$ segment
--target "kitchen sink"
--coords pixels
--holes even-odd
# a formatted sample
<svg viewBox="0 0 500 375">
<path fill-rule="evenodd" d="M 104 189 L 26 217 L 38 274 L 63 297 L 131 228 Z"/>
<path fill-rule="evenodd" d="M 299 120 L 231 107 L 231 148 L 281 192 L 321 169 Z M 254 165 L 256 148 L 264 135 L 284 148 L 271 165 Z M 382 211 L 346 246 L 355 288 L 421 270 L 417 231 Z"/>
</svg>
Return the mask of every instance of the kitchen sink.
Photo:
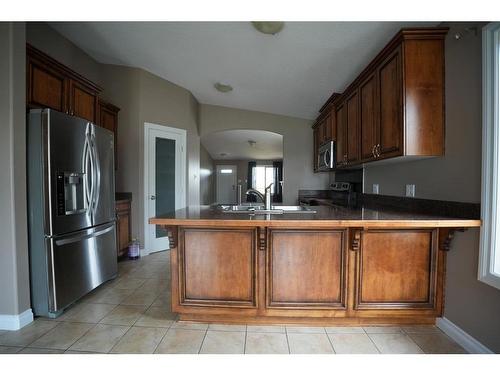
<svg viewBox="0 0 500 375">
<path fill-rule="evenodd" d="M 315 210 L 305 206 L 289 206 L 275 205 L 271 206 L 271 210 L 265 210 L 265 207 L 262 205 L 258 206 L 254 205 L 253 206 L 243 205 L 218 205 L 217 208 L 223 212 L 228 213 L 235 213 L 258 214 L 273 214 L 296 213 L 308 213 L 312 214 L 317 212 Z"/>
</svg>

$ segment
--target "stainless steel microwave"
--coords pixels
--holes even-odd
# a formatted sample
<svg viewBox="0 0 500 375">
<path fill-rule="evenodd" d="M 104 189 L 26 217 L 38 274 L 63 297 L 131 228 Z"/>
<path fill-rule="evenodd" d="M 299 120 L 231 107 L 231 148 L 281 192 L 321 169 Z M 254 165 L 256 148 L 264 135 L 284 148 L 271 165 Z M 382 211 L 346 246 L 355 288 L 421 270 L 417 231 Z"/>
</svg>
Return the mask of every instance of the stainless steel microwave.
<svg viewBox="0 0 500 375">
<path fill-rule="evenodd" d="M 336 151 L 336 146 L 335 141 L 328 141 L 320 146 L 318 149 L 317 162 L 319 172 L 320 171 L 328 171 L 336 168 L 336 164 L 336 159 L 335 161 Z"/>
</svg>

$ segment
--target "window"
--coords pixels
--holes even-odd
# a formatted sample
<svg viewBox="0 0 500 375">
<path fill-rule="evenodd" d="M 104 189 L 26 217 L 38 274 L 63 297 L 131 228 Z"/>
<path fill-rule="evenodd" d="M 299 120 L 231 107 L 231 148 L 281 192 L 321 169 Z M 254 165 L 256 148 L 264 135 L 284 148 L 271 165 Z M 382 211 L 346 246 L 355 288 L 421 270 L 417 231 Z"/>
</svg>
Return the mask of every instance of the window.
<svg viewBox="0 0 500 375">
<path fill-rule="evenodd" d="M 500 81 L 500 23 L 489 23 L 483 30 L 483 122 L 482 145 L 482 179 L 481 217 L 482 221 L 480 247 L 480 254 L 478 276 L 479 280 L 500 289 L 500 205 L 498 201 L 500 197 L 500 186 L 499 182 L 500 172 L 500 128 L 499 117 L 500 97 L 499 93 Z"/>
<path fill-rule="evenodd" d="M 261 165 L 255 167 L 253 176 L 254 178 L 253 184 L 254 188 L 263 194 L 265 194 L 265 188 L 270 184 L 274 182 L 274 166 L 267 166 Z M 274 190 L 275 189 L 271 190 L 273 195 Z"/>
</svg>

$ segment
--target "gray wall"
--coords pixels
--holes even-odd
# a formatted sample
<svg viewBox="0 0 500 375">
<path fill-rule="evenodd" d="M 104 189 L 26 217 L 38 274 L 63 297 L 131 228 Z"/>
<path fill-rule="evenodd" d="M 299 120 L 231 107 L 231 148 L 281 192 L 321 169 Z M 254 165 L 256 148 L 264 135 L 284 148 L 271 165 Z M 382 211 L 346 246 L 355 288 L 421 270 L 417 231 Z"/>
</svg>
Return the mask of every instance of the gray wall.
<svg viewBox="0 0 500 375">
<path fill-rule="evenodd" d="M 197 110 L 198 104 L 189 91 L 173 84 L 141 69 L 110 65 L 102 65 L 102 85 L 104 89 L 103 97 L 121 108 L 118 119 L 118 168 L 116 172 L 116 190 L 132 192 L 132 235 L 138 238 L 144 245 L 144 123 L 148 122 L 187 130 L 187 197 L 186 201 L 188 205 L 198 205 L 200 197 L 199 173 L 200 147 L 197 124 Z"/>
<path fill-rule="evenodd" d="M 248 129 L 267 130 L 283 135 L 283 154 L 284 166 L 283 175 L 284 179 L 283 190 L 283 204 L 297 204 L 299 189 L 326 189 L 329 181 L 329 174 L 313 173 L 313 157 L 312 153 L 313 147 L 313 139 L 311 126 L 312 122 L 308 120 L 253 111 L 210 105 L 200 104 L 200 136 L 223 130 L 236 129 Z"/>
<path fill-rule="evenodd" d="M 215 166 L 214 161 L 208 152 L 202 144 L 200 144 L 200 204 L 205 205 L 209 205 L 215 202 Z"/>
<path fill-rule="evenodd" d="M 365 192 L 371 193 L 372 183 L 380 184 L 380 194 L 403 196 L 405 191 L 405 183 L 416 183 L 416 197 L 423 198 L 480 203 L 481 173 L 481 36 L 480 28 L 477 36 L 468 33 L 461 40 L 455 40 L 453 35 L 467 25 L 461 24 L 452 24 L 446 40 L 446 149 L 445 156 L 416 162 L 401 163 L 382 166 L 366 166 L 365 171 Z M 500 291 L 477 280 L 477 271 L 479 240 L 479 230 L 469 230 L 455 236 L 447 260 L 446 298 L 444 316 L 494 351 L 500 352 Z"/>
<path fill-rule="evenodd" d="M 2 175 L 0 182 L 0 260 L 0 315 L 17 315 L 30 308 L 29 271 L 27 238 L 26 165 L 26 132 L 25 109 L 25 31 L 23 23 L 0 23 L 0 93 L 0 168 Z"/>
</svg>

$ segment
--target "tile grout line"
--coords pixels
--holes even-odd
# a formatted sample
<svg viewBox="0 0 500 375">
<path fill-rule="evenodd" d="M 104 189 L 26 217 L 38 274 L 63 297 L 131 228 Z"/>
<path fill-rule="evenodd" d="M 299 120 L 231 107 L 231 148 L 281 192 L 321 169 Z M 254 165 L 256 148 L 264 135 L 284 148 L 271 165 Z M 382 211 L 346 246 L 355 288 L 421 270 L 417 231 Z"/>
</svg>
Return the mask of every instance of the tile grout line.
<svg viewBox="0 0 500 375">
<path fill-rule="evenodd" d="M 326 327 L 324 327 L 325 333 L 334 353 L 335 354 L 337 354 L 332 341 L 331 340 L 331 339 L 327 331 L 326 332 Z"/>
<path fill-rule="evenodd" d="M 288 350 L 288 354 L 291 354 L 290 346 L 289 342 L 288 333 L 288 329 L 285 325 L 285 333 L 287 344 Z"/>
<path fill-rule="evenodd" d="M 381 351 L 371 337 L 370 334 L 368 334 L 365 330 L 365 333 L 368 337 L 369 339 L 372 343 L 380 355 L 381 354 L 383 353 Z M 363 329 L 364 331 L 364 328 Z"/>
<path fill-rule="evenodd" d="M 246 354 L 247 337 L 248 331 L 248 325 L 246 325 L 245 328 L 245 334 L 244 347 L 243 354 Z"/>
<path fill-rule="evenodd" d="M 205 330 L 205 334 L 202 341 L 198 351 L 198 354 L 200 354 L 204 343 L 206 337 L 208 332 L 208 326 L 207 324 L 207 329 Z"/>
<path fill-rule="evenodd" d="M 158 342 L 151 354 L 155 354 L 156 351 L 166 335 L 170 330 L 170 326 L 165 330 L 165 332 L 162 336 L 161 338 Z M 158 328 L 160 328 L 159 326 Z"/>
</svg>

